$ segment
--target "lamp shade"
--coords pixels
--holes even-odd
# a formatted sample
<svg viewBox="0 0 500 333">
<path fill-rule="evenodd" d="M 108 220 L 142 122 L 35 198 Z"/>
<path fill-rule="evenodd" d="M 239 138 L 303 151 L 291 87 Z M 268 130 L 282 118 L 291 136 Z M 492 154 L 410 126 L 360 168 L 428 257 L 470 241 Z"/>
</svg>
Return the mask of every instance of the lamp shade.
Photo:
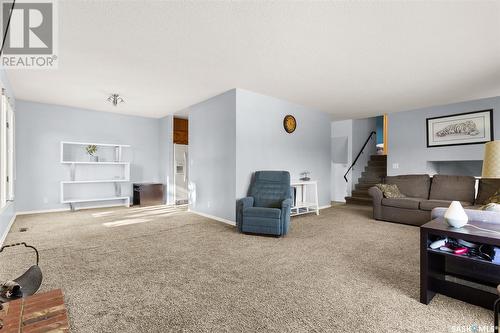
<svg viewBox="0 0 500 333">
<path fill-rule="evenodd" d="M 500 140 L 494 140 L 496 141 L 491 141 L 485 144 L 485 150 L 482 171 L 482 178 L 500 178 Z"/>
</svg>

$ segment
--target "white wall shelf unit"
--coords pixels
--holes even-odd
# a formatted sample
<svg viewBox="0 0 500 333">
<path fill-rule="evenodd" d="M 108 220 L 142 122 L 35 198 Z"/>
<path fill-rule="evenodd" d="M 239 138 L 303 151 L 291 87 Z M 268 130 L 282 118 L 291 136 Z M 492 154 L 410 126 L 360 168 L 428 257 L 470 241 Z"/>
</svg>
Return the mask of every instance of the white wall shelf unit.
<svg viewBox="0 0 500 333">
<path fill-rule="evenodd" d="M 117 205 L 121 205 L 130 206 L 130 197 L 122 194 L 122 184 L 130 182 L 130 162 L 123 161 L 124 152 L 124 148 L 130 148 L 130 145 L 119 144 L 84 142 L 62 141 L 60 144 L 60 163 L 69 166 L 69 180 L 62 180 L 60 183 L 60 195 L 62 204 L 70 204 L 71 209 L 75 211 L 75 204 L 104 201 L 117 201 Z M 95 145 L 97 148 L 96 156 L 92 156 L 88 155 L 84 148 L 90 145 Z"/>
<path fill-rule="evenodd" d="M 83 180 L 67 181 L 63 181 L 60 183 L 67 184 L 77 184 L 96 183 L 106 183 L 125 182 L 130 182 L 130 180 L 128 179 L 109 179 L 107 180 Z"/>
<path fill-rule="evenodd" d="M 78 199 L 68 199 L 61 202 L 63 203 L 67 203 L 71 204 L 78 203 L 90 202 L 103 201 L 126 200 L 126 204 L 125 204 L 128 208 L 130 199 L 129 197 L 109 197 L 107 198 L 98 198 Z"/>
<path fill-rule="evenodd" d="M 310 213 L 316 213 L 316 215 L 319 215 L 319 207 L 318 198 L 317 181 L 312 180 L 308 181 L 292 181 L 291 186 L 295 192 L 293 205 L 291 208 L 291 216 L 300 215 Z M 307 198 L 311 196 L 313 197 L 311 199 Z"/>
<path fill-rule="evenodd" d="M 60 163 L 67 164 L 85 164 L 110 165 L 119 165 L 128 164 L 128 162 L 97 162 L 73 161 L 63 161 Z"/>
</svg>

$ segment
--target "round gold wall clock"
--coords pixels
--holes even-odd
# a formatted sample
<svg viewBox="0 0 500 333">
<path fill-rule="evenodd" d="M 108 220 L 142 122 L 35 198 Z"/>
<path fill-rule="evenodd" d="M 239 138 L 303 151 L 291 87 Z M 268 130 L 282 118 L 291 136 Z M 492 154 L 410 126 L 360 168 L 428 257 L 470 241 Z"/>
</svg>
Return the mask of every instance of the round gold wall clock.
<svg viewBox="0 0 500 333">
<path fill-rule="evenodd" d="M 295 131 L 297 124 L 296 119 L 291 115 L 287 115 L 284 117 L 283 124 L 284 128 L 287 133 L 291 133 Z"/>
</svg>

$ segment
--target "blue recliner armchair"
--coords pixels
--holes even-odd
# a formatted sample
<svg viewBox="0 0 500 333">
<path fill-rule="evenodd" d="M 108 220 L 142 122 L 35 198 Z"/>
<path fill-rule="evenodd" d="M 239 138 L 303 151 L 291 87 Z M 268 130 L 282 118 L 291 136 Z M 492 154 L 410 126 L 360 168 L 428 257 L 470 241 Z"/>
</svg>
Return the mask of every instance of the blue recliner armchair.
<svg viewBox="0 0 500 333">
<path fill-rule="evenodd" d="M 246 233 L 267 234 L 279 236 L 286 235 L 289 227 L 292 202 L 291 188 L 290 183 L 290 174 L 286 171 L 256 171 L 253 177 L 247 197 L 240 199 L 237 206 L 237 226 L 240 232 Z"/>
</svg>

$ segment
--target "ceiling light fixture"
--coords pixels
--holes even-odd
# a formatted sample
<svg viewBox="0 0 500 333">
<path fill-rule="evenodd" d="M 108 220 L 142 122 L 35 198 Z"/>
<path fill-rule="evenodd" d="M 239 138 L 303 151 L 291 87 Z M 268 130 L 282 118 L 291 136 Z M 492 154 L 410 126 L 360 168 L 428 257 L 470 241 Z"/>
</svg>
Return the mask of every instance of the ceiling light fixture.
<svg viewBox="0 0 500 333">
<path fill-rule="evenodd" d="M 106 100 L 108 101 L 114 105 L 115 107 L 120 103 L 121 103 L 125 102 L 123 98 L 118 94 L 114 93 L 116 94 L 111 94 L 109 98 Z"/>
</svg>

